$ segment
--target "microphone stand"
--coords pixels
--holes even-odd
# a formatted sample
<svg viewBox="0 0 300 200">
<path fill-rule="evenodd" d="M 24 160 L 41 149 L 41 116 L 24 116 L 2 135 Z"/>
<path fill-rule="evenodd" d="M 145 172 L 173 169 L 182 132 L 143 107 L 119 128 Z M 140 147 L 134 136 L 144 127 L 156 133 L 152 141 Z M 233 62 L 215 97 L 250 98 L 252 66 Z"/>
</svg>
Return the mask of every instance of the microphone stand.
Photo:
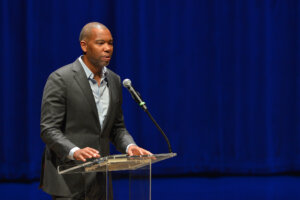
<svg viewBox="0 0 300 200">
<path fill-rule="evenodd" d="M 173 153 L 172 152 L 171 146 L 169 140 L 166 135 L 155 120 L 150 113 L 147 108 L 146 104 L 142 99 L 140 94 L 132 87 L 131 82 L 129 79 L 124 79 L 123 82 L 124 87 L 128 89 L 132 97 L 139 105 L 147 114 L 151 120 L 155 125 L 161 134 L 162 134 L 168 145 L 169 153 Z"/>
<path fill-rule="evenodd" d="M 166 135 L 155 120 L 150 113 L 147 108 L 145 109 L 143 109 L 147 114 L 152 121 L 155 125 L 161 134 L 162 134 L 168 145 L 169 153 L 172 153 L 172 151 L 170 143 L 168 137 Z"/>
</svg>

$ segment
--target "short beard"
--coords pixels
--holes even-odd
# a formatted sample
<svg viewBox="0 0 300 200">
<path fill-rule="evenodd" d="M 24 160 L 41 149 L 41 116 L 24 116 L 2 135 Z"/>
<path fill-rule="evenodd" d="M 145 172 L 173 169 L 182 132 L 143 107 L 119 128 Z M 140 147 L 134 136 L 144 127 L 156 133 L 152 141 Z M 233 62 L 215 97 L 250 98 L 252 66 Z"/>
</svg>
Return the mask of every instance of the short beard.
<svg viewBox="0 0 300 200">
<path fill-rule="evenodd" d="M 92 59 L 90 61 L 92 65 L 98 69 L 100 73 L 101 73 L 104 67 L 108 65 L 109 64 L 105 65 L 100 63 L 102 63 L 100 60 L 100 62 L 96 60 Z"/>
</svg>

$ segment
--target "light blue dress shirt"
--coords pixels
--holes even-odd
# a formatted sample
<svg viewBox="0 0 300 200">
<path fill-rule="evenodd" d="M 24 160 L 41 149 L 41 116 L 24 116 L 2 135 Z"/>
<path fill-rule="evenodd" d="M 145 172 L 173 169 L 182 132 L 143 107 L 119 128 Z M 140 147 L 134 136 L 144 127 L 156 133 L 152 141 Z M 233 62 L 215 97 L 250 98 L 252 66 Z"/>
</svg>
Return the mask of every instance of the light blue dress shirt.
<svg viewBox="0 0 300 200">
<path fill-rule="evenodd" d="M 96 80 L 94 79 L 94 75 L 92 71 L 88 68 L 82 60 L 81 57 L 79 57 L 79 61 L 81 64 L 85 72 L 92 90 L 96 105 L 98 113 L 101 128 L 103 131 L 103 124 L 104 120 L 106 117 L 109 105 L 109 99 L 110 101 L 109 93 L 109 89 L 107 85 L 107 81 L 106 76 L 107 71 L 106 67 L 103 68 L 100 85 L 98 87 L 98 84 Z"/>
</svg>

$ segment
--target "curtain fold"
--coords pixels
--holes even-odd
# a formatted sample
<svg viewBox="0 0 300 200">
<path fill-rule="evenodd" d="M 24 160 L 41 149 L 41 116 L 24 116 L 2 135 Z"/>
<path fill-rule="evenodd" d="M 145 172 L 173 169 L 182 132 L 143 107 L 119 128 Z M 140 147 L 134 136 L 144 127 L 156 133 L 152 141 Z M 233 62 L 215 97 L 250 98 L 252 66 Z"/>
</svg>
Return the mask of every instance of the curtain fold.
<svg viewBox="0 0 300 200">
<path fill-rule="evenodd" d="M 1 16 L 0 47 L 1 69 L 0 102 L 1 108 L 0 123 L 0 179 L 33 179 L 39 177 L 41 157 L 44 145 L 39 136 L 40 107 L 43 88 L 49 74 L 56 69 L 73 61 L 81 55 L 78 39 L 80 30 L 86 22 L 95 21 L 102 22 L 110 28 L 114 37 L 115 49 L 112 62 L 108 67 L 120 74 L 121 78 L 130 78 L 134 86 L 141 94 L 151 112 L 168 136 L 174 151 L 179 154 L 176 158 L 157 164 L 153 174 L 178 174 L 201 173 L 232 174 L 266 174 L 295 172 L 300 170 L 300 83 L 299 62 L 300 6 L 298 1 L 270 0 L 261 1 L 187 0 L 148 0 L 57 1 L 22 0 L 18 1 L 2 0 L 0 6 Z M 163 138 L 145 114 L 134 102 L 126 90 L 123 90 L 123 107 L 126 124 L 137 143 L 155 153 L 164 153 L 168 150 Z"/>
</svg>

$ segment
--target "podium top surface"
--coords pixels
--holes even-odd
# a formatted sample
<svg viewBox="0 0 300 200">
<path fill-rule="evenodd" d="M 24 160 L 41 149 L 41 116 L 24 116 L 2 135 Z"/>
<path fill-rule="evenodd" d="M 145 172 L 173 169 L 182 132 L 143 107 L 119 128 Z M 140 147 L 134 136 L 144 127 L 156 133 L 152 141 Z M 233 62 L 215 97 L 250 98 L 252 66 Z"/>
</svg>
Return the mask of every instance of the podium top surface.
<svg viewBox="0 0 300 200">
<path fill-rule="evenodd" d="M 174 157 L 178 154 L 175 153 L 167 153 L 163 154 L 144 155 L 138 156 L 128 156 L 127 154 L 113 155 L 107 156 L 92 160 L 81 164 L 74 165 L 60 165 L 57 169 L 59 174 L 83 173 L 96 172 L 118 171 L 127 170 L 135 170 L 152 164 L 164 160 Z"/>
</svg>

